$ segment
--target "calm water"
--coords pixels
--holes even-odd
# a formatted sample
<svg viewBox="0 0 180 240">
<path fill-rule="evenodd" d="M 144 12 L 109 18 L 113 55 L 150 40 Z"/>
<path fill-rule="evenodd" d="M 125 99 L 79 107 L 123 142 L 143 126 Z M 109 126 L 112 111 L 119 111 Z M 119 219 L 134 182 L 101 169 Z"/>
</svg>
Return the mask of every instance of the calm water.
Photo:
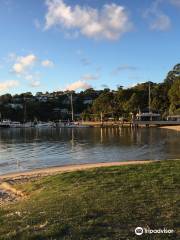
<svg viewBox="0 0 180 240">
<path fill-rule="evenodd" d="M 129 128 L 119 129 L 110 129 L 91 128 L 87 129 L 43 129 L 39 130 L 35 129 L 0 129 L 0 174 L 12 172 L 18 172 L 31 169 L 47 167 L 48 166 L 55 166 L 72 164 L 116 161 L 160 159 L 175 159 L 180 158 L 180 133 L 175 131 L 154 128 L 150 129 L 142 129 L 134 130 Z"/>
</svg>

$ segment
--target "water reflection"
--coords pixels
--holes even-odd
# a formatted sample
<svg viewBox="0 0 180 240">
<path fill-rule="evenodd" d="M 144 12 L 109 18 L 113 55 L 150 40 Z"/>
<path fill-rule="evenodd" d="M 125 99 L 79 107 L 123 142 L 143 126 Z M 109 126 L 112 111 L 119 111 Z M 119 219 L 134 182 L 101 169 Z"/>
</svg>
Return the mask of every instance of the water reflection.
<svg viewBox="0 0 180 240">
<path fill-rule="evenodd" d="M 153 128 L 149 129 L 115 128 L 95 128 L 91 129 L 12 129 L 0 129 L 0 174 L 8 172 L 22 171 L 35 168 L 69 164 L 77 163 L 98 162 L 119 161 L 149 159 L 169 159 L 180 158 L 180 133 L 178 132 L 162 129 Z"/>
</svg>

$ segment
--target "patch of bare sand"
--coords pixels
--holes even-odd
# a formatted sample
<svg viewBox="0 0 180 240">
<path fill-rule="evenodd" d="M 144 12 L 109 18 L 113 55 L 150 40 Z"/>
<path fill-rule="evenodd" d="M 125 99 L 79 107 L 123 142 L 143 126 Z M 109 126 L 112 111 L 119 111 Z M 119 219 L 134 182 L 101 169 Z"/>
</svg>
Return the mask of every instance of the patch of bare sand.
<svg viewBox="0 0 180 240">
<path fill-rule="evenodd" d="M 25 194 L 22 192 L 18 190 L 13 186 L 15 184 L 10 184 L 8 181 L 6 182 L 7 181 L 0 183 L 0 207 L 1 207 L 6 204 L 12 203 L 17 201 L 23 197 L 25 197 Z"/>
<path fill-rule="evenodd" d="M 173 130 L 180 131 L 180 125 L 175 125 L 177 126 L 162 126 L 161 128 Z"/>
</svg>

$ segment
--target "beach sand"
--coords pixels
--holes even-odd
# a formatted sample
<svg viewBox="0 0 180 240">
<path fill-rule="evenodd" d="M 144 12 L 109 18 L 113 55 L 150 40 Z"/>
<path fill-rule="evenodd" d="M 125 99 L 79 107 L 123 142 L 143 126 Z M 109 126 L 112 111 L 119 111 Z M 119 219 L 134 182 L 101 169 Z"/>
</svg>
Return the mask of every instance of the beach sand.
<svg viewBox="0 0 180 240">
<path fill-rule="evenodd" d="M 117 162 L 101 163 L 83 164 L 73 165 L 54 167 L 45 168 L 41 169 L 37 169 L 23 172 L 6 174 L 0 176 L 0 207 L 4 206 L 3 205 L 15 202 L 22 198 L 26 197 L 26 194 L 22 192 L 17 190 L 15 186 L 17 184 L 23 184 L 32 180 L 41 178 L 42 177 L 55 175 L 61 173 L 79 171 L 90 169 L 103 167 L 120 166 L 132 165 L 143 164 L 147 164 L 155 161 L 129 161 L 127 162 Z"/>
<path fill-rule="evenodd" d="M 175 125 L 177 126 L 162 126 L 161 128 L 173 130 L 180 131 L 180 125 Z"/>
<path fill-rule="evenodd" d="M 70 172 L 83 170 L 97 168 L 101 167 L 120 166 L 130 165 L 137 164 L 146 164 L 155 161 L 127 161 L 125 162 L 116 162 L 98 163 L 82 164 L 72 165 L 62 166 L 45 168 L 41 169 L 37 169 L 29 171 L 22 172 L 16 173 L 5 174 L 0 176 L 0 182 L 6 181 L 7 180 L 11 180 L 27 178 L 37 178 L 37 177 L 53 175 L 60 173 L 66 172 Z"/>
<path fill-rule="evenodd" d="M 61 173 L 79 171 L 96 168 L 102 167 L 119 166 L 133 165 L 140 164 L 146 164 L 151 162 L 153 161 L 130 161 L 126 162 L 116 162 L 102 163 L 82 164 L 74 165 L 62 166 L 45 168 L 41 169 L 37 169 L 23 172 L 6 174 L 0 176 L 0 207 L 1 207 L 6 204 L 12 203 L 17 201 L 21 198 L 23 198 L 27 195 L 22 192 L 18 191 L 15 186 L 15 184 L 22 184 L 28 182 L 32 180 L 41 178 L 42 177 L 55 175 Z"/>
</svg>

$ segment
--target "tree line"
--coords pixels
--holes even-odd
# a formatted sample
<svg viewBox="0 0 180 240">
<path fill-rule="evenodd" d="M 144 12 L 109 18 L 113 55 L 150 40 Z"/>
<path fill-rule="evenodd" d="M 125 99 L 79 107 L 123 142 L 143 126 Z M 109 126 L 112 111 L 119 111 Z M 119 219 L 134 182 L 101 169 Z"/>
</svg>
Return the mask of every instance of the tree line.
<svg viewBox="0 0 180 240">
<path fill-rule="evenodd" d="M 70 95 L 73 94 L 73 104 L 76 119 L 93 120 L 99 120 L 103 114 L 103 118 L 109 118 L 118 119 L 121 117 L 129 118 L 131 113 L 144 112 L 148 111 L 149 85 L 151 90 L 150 101 L 150 107 L 152 112 L 160 113 L 163 119 L 168 115 L 176 115 L 180 114 L 180 64 L 176 64 L 173 68 L 167 75 L 163 82 L 161 83 L 148 82 L 139 84 L 133 87 L 127 88 L 120 86 L 115 90 L 111 90 L 107 88 L 100 90 L 88 89 L 78 93 L 65 91 L 67 92 L 39 93 L 34 96 L 30 92 L 19 94 L 13 96 L 10 94 L 5 94 L 0 96 L 0 117 L 4 119 L 9 119 L 17 121 L 34 121 L 35 119 L 43 121 L 53 120 L 54 121 L 61 119 L 66 120 L 71 118 L 71 112 Z"/>
</svg>

